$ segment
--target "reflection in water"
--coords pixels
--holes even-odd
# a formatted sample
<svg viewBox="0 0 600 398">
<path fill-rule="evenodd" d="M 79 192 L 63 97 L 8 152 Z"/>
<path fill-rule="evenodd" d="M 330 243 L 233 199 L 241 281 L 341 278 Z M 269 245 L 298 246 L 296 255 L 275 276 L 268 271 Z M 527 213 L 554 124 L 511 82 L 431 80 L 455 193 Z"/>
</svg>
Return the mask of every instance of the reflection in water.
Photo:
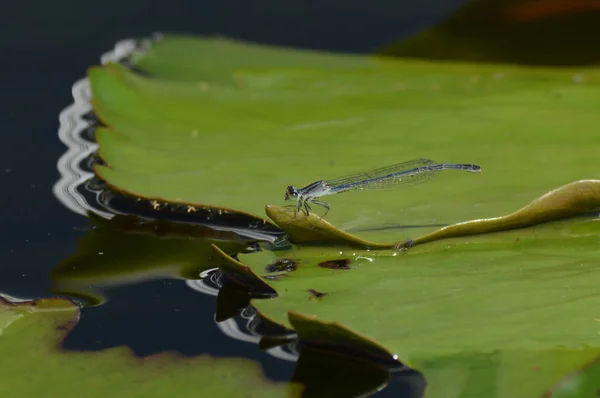
<svg viewBox="0 0 600 398">
<path fill-rule="evenodd" d="M 154 279 L 195 279 L 203 271 L 215 266 L 210 260 L 211 244 L 217 242 L 230 253 L 247 253 L 261 249 L 255 240 L 251 240 L 244 234 L 245 230 L 231 226 L 227 230 L 211 228 L 205 225 L 169 222 L 165 220 L 148 220 L 133 216 L 116 215 L 109 220 L 90 214 L 95 227 L 80 241 L 78 252 L 66 259 L 53 270 L 50 276 L 56 291 L 73 295 L 98 303 L 103 301 L 100 296 L 94 296 L 90 286 L 99 289 Z"/>
<path fill-rule="evenodd" d="M 359 397 L 370 396 L 385 389 L 388 384 L 393 380 L 397 394 L 393 396 L 412 397 L 422 397 L 426 384 L 423 375 L 408 368 L 397 362 L 388 361 L 380 362 L 338 351 L 334 352 L 324 347 L 305 346 L 295 333 L 261 318 L 251 305 L 252 293 L 241 286 L 229 283 L 226 275 L 217 268 L 204 273 L 202 280 L 188 280 L 187 284 L 190 288 L 206 294 L 217 295 L 217 309 L 215 317 L 216 324 L 223 333 L 238 340 L 260 345 L 264 351 L 280 359 L 297 362 L 292 381 L 301 383 L 305 386 L 304 397 Z"/>
<path fill-rule="evenodd" d="M 73 212 L 84 216 L 90 211 L 108 218 L 112 217 L 111 213 L 95 205 L 95 201 L 89 201 L 80 191 L 85 182 L 94 176 L 89 164 L 86 160 L 95 153 L 98 147 L 93 136 L 93 132 L 98 122 L 92 113 L 90 84 L 88 79 L 84 78 L 76 82 L 72 87 L 73 103 L 62 111 L 59 116 L 60 125 L 58 134 L 61 141 L 67 146 L 67 150 L 59 159 L 57 165 L 60 176 L 60 180 L 53 186 L 54 194 L 60 202 Z M 136 41 L 131 39 L 118 42 L 112 51 L 107 52 L 101 56 L 101 64 L 121 61 L 136 49 Z"/>
<path fill-rule="evenodd" d="M 238 340 L 255 344 L 259 344 L 262 338 L 266 336 L 285 339 L 295 337 L 295 333 L 276 324 L 264 322 L 259 318 L 255 309 L 249 305 L 252 296 L 247 289 L 242 289 L 234 284 L 224 284 L 224 274 L 216 268 L 202 272 L 201 279 L 186 281 L 187 286 L 201 293 L 217 296 L 217 304 L 214 319 L 216 325 L 225 335 Z M 280 359 L 291 361 L 295 361 L 298 356 L 295 340 L 288 344 L 270 348 L 265 351 L 271 355 Z"/>
</svg>

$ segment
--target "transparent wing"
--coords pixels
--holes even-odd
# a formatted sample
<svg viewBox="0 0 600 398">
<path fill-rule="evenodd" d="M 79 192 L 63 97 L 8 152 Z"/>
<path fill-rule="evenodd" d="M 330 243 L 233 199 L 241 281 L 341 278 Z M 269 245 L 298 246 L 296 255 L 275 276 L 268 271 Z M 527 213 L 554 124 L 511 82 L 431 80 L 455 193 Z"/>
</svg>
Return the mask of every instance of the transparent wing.
<svg viewBox="0 0 600 398">
<path fill-rule="evenodd" d="M 330 194 L 342 192 L 350 190 L 376 190 L 391 189 L 401 185 L 409 185 L 427 181 L 436 175 L 439 171 L 447 169 L 455 169 L 478 173 L 482 170 L 479 166 L 466 164 L 441 164 L 428 159 L 418 159 L 376 169 L 368 172 L 355 174 L 325 181 Z"/>
<path fill-rule="evenodd" d="M 424 181 L 430 179 L 435 173 L 435 169 L 430 173 L 414 172 L 420 168 L 437 164 L 433 160 L 425 159 L 417 159 L 379 168 L 366 172 L 348 175 L 325 181 L 325 182 L 331 189 L 331 193 L 343 191 L 351 189 L 365 189 L 368 185 L 368 189 L 389 189 L 394 187 L 400 183 L 405 184 Z M 393 178 L 394 175 L 398 175 L 398 178 Z"/>
</svg>

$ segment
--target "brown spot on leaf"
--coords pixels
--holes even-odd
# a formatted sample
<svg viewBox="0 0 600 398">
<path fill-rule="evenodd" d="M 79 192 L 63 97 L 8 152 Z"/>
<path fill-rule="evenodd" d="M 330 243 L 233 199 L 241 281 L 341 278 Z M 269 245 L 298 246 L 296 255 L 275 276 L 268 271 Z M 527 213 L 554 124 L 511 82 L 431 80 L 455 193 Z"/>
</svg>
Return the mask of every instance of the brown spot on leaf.
<svg viewBox="0 0 600 398">
<path fill-rule="evenodd" d="M 324 261 L 318 264 L 319 266 L 320 267 L 330 269 L 339 269 L 346 270 L 350 269 L 350 260 L 348 259 L 340 259 L 336 260 L 330 260 Z"/>
<path fill-rule="evenodd" d="M 320 299 L 329 294 L 324 292 L 319 292 L 313 289 L 308 289 L 308 292 L 312 295 L 308 298 L 311 299 L 315 298 Z"/>
</svg>

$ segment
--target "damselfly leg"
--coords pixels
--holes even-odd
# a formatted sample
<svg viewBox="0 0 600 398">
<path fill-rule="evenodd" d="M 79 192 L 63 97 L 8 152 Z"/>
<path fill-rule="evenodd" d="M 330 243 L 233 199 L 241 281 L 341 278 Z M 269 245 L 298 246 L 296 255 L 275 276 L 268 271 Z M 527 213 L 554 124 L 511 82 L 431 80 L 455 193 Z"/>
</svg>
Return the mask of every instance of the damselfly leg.
<svg viewBox="0 0 600 398">
<path fill-rule="evenodd" d="M 312 211 L 312 209 L 308 203 L 308 200 L 304 200 L 303 203 L 304 208 L 306 213 L 305 213 L 308 218 L 310 211 Z"/>
<path fill-rule="evenodd" d="M 327 202 L 322 201 L 314 199 L 310 202 L 312 203 L 323 207 L 326 209 L 325 213 L 319 218 L 325 218 L 328 213 L 330 209 L 330 204 Z"/>
</svg>

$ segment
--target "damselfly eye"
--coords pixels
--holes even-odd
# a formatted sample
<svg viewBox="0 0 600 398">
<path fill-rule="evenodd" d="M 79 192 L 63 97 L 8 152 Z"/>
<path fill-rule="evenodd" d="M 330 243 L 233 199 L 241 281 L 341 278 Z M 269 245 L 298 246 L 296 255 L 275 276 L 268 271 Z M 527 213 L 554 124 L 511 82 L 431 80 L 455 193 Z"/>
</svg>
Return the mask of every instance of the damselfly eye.
<svg viewBox="0 0 600 398">
<path fill-rule="evenodd" d="M 296 197 L 298 194 L 298 190 L 292 186 L 290 185 L 285 191 L 285 200 Z"/>
</svg>

